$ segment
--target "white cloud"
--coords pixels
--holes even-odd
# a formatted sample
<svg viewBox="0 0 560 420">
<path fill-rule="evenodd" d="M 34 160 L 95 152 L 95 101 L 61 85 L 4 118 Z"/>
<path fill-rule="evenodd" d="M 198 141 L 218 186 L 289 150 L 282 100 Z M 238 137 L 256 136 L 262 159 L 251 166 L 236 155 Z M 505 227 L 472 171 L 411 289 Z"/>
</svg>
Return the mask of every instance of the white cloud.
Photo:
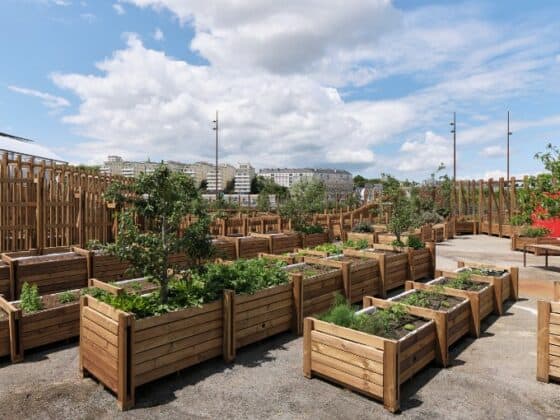
<svg viewBox="0 0 560 420">
<path fill-rule="evenodd" d="M 35 97 L 41 99 L 42 103 L 47 107 L 51 109 L 58 109 L 70 106 L 69 101 L 62 97 L 57 96 L 47 93 L 32 89 L 25 88 L 13 85 L 7 86 L 11 91 L 25 95 Z"/>
<path fill-rule="evenodd" d="M 61 6 L 70 6 L 72 3 L 72 1 L 68 0 L 52 0 L 52 2 L 54 5 Z"/>
<path fill-rule="evenodd" d="M 409 172 L 413 172 L 433 170 L 437 169 L 441 163 L 447 166 L 453 163 L 453 151 L 452 142 L 430 131 L 425 133 L 424 139 L 418 140 L 410 140 L 403 143 L 400 148 L 401 154 L 398 159 L 399 161 L 397 167 L 400 171 Z"/>
<path fill-rule="evenodd" d="M 480 153 L 483 157 L 492 158 L 497 157 L 501 157 L 505 156 L 505 150 L 502 146 L 496 145 L 492 145 L 494 146 L 488 146 L 482 149 Z"/>
<path fill-rule="evenodd" d="M 154 40 L 159 41 L 163 41 L 165 38 L 163 31 L 159 28 L 156 28 L 152 36 L 153 36 Z"/>
<path fill-rule="evenodd" d="M 116 3 L 112 5 L 113 8 L 118 15 L 124 15 L 126 12 L 124 8 L 121 4 L 117 3 Z"/>
</svg>

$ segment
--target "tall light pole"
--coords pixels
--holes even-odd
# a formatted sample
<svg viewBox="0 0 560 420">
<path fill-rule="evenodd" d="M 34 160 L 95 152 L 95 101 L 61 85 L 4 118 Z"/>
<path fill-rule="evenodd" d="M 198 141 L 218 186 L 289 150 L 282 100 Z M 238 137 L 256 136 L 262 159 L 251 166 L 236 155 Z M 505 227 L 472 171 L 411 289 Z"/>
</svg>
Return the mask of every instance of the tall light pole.
<svg viewBox="0 0 560 420">
<path fill-rule="evenodd" d="M 449 125 L 453 127 L 451 131 L 453 135 L 453 181 L 455 184 L 456 178 L 456 114 L 454 111 L 453 116 L 453 121 Z"/>
<path fill-rule="evenodd" d="M 508 109 L 507 116 L 507 180 L 509 183 L 510 177 L 510 135 L 511 137 L 512 133 L 510 130 L 510 112 Z"/>
<path fill-rule="evenodd" d="M 216 109 L 216 116 L 214 121 L 213 122 L 214 124 L 213 129 L 215 132 L 215 197 L 217 201 L 218 199 L 218 145 L 219 127 L 218 112 Z"/>
</svg>

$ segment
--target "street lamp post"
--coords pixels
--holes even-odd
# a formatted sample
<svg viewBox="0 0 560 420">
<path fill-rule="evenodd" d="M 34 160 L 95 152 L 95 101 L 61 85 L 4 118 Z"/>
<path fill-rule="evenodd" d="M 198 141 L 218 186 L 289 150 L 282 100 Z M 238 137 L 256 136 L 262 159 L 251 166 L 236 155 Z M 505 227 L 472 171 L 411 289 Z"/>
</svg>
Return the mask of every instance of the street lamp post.
<svg viewBox="0 0 560 420">
<path fill-rule="evenodd" d="M 451 133 L 453 134 L 453 196 L 452 194 L 453 202 L 453 214 L 455 214 L 457 205 L 456 188 L 456 165 L 457 161 L 456 150 L 456 114 L 457 113 L 453 112 L 453 120 L 450 124 L 452 127 Z"/>
<path fill-rule="evenodd" d="M 512 133 L 510 130 L 510 112 L 508 109 L 507 116 L 507 180 L 509 183 L 510 177 L 510 135 L 511 137 Z"/>
<path fill-rule="evenodd" d="M 216 109 L 216 116 L 214 122 L 213 120 L 214 125 L 213 129 L 215 132 L 215 196 L 216 202 L 218 199 L 218 139 L 219 127 L 218 112 Z"/>
</svg>

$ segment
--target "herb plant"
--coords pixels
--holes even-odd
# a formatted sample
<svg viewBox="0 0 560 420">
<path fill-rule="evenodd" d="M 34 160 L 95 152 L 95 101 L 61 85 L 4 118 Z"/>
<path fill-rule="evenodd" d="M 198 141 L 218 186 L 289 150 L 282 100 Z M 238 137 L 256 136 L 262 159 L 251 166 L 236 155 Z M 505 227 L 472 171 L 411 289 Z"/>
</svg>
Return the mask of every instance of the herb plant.
<svg viewBox="0 0 560 420">
<path fill-rule="evenodd" d="M 25 282 L 22 287 L 20 298 L 20 305 L 23 311 L 30 313 L 38 311 L 43 309 L 43 304 L 41 298 L 39 294 L 37 284 L 30 285 L 29 283 Z"/>
<path fill-rule="evenodd" d="M 76 301 L 78 296 L 74 293 L 70 291 L 66 291 L 61 293 L 58 296 L 58 301 L 62 304 L 70 303 Z"/>
</svg>

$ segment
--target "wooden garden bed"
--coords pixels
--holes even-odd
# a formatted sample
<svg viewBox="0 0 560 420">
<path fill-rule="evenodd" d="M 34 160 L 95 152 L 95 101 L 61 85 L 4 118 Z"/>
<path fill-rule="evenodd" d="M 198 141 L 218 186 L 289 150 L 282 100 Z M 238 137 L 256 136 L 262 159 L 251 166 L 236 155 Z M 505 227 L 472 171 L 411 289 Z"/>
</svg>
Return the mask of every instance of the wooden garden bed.
<svg viewBox="0 0 560 420">
<path fill-rule="evenodd" d="M 456 235 L 468 235 L 477 234 L 478 232 L 478 223 L 475 221 L 461 220 L 457 220 L 459 221 L 455 221 L 455 231 Z"/>
<path fill-rule="evenodd" d="M 287 252 L 291 252 L 295 249 L 301 247 L 301 239 L 300 234 L 293 232 L 288 232 L 286 233 L 267 233 L 263 234 L 259 233 L 252 233 L 251 236 L 254 237 L 263 238 L 268 241 L 268 252 L 272 254 L 283 254 Z"/>
<path fill-rule="evenodd" d="M 476 268 L 481 268 L 504 271 L 506 272 L 500 276 L 485 276 L 472 274 L 471 277 L 473 280 L 485 282 L 492 284 L 494 288 L 495 304 L 499 315 L 503 315 L 505 311 L 504 310 L 503 303 L 508 300 L 516 301 L 518 299 L 519 281 L 519 267 L 502 267 L 494 265 L 481 263 L 458 261 L 458 271 L 471 267 Z M 442 275 L 449 277 L 453 277 L 454 273 L 443 272 Z"/>
<path fill-rule="evenodd" d="M 409 263 L 409 278 L 412 280 L 416 280 L 426 278 L 433 278 L 435 273 L 436 261 L 436 246 L 435 242 L 427 242 L 425 248 L 415 249 L 411 248 L 407 248 L 404 250 L 408 253 Z"/>
<path fill-rule="evenodd" d="M 441 242 L 445 241 L 446 237 L 445 226 L 443 223 L 440 223 L 432 226 L 432 233 L 431 240 L 435 242 Z"/>
<path fill-rule="evenodd" d="M 88 275 L 87 258 L 66 248 L 57 250 L 58 252 L 39 255 L 40 250 L 33 250 L 25 252 L 2 254 L 2 260 L 9 266 L 10 276 L 10 290 L 4 295 L 7 300 L 16 300 L 19 296 L 24 283 L 37 284 L 40 295 L 48 294 L 85 287 L 87 283 Z"/>
<path fill-rule="evenodd" d="M 303 359 L 303 369 L 305 377 L 319 376 L 383 402 L 385 408 L 392 412 L 397 412 L 400 408 L 400 386 L 428 364 L 435 358 L 436 329 L 434 320 L 427 320 L 424 325 L 397 340 L 380 337 L 328 323 L 312 318 L 306 318 L 304 328 Z"/>
<path fill-rule="evenodd" d="M 473 336 L 480 337 L 481 325 L 481 321 L 493 312 L 494 308 L 494 287 L 490 284 L 485 282 L 481 282 L 482 288 L 476 291 L 470 290 L 462 290 L 455 288 L 445 286 L 445 281 L 449 278 L 443 277 L 438 278 L 426 283 L 407 281 L 405 285 L 405 290 L 417 289 L 420 290 L 428 290 L 469 300 L 471 308 L 471 326 L 470 331 Z"/>
<path fill-rule="evenodd" d="M 315 233 L 309 234 L 301 233 L 301 248 L 312 248 L 319 245 L 330 242 L 329 235 L 327 231 L 322 233 Z"/>
<path fill-rule="evenodd" d="M 457 303 L 444 310 L 438 310 L 427 308 L 408 305 L 404 305 L 408 313 L 423 318 L 435 320 L 437 339 L 436 359 L 446 368 L 449 361 L 449 347 L 470 331 L 471 309 L 468 299 L 449 297 L 449 299 L 457 299 Z M 385 309 L 393 305 L 397 304 L 400 299 L 411 293 L 418 292 L 412 289 L 387 300 L 370 297 L 365 297 L 363 303 L 364 307 L 370 306 L 374 306 Z"/>
<path fill-rule="evenodd" d="M 301 261 L 297 261 L 298 257 L 294 254 L 292 253 L 288 254 L 280 255 L 265 253 L 259 253 L 258 257 L 284 262 L 288 265 L 292 265 Z M 301 257 L 301 260 L 303 260 L 303 257 Z"/>
<path fill-rule="evenodd" d="M 10 355 L 12 362 L 17 362 L 19 353 L 18 342 L 18 331 L 16 323 L 20 319 L 21 313 L 19 310 L 0 296 L 0 359 Z"/>
<path fill-rule="evenodd" d="M 0 306 L 3 310 L 3 314 L 14 319 L 11 334 L 11 358 L 14 363 L 23 360 L 25 351 L 46 345 L 64 341 L 78 336 L 80 319 L 79 306 L 80 290 L 68 291 L 76 298 L 72 301 L 65 303 L 59 301 L 63 293 L 45 295 L 41 297 L 43 309 L 31 313 L 27 313 L 21 309 L 19 301 L 9 302 L 0 297 Z M 148 282 L 144 279 L 136 279 L 110 284 L 94 279 L 89 279 L 89 287 L 98 287 L 116 294 L 121 293 L 125 290 L 134 290 L 131 284 L 139 284 L 139 290 L 145 293 L 158 289 L 156 285 Z"/>
<path fill-rule="evenodd" d="M 298 311 L 300 315 L 298 320 L 297 331 L 301 336 L 303 329 L 303 320 L 305 317 L 324 312 L 328 310 L 334 301 L 335 294 L 338 293 L 345 295 L 345 287 L 342 270 L 339 268 L 321 264 L 313 264 L 316 259 L 310 259 L 311 262 L 307 262 L 310 258 L 305 256 L 306 262 L 293 265 L 285 268 L 287 270 L 294 285 L 295 304 L 301 308 Z"/>
<path fill-rule="evenodd" d="M 358 241 L 362 240 L 367 241 L 368 245 L 372 246 L 377 243 L 379 243 L 379 242 L 378 238 L 379 232 L 362 233 L 356 232 L 348 232 L 346 236 L 348 241 Z"/>
<path fill-rule="evenodd" d="M 135 390 L 139 386 L 210 359 L 227 354 L 232 348 L 230 327 L 231 307 L 229 295 L 225 294 L 223 299 L 197 307 L 180 310 L 153 317 L 138 319 L 132 314 L 116 309 L 90 296 L 82 296 L 81 301 L 80 348 L 80 369 L 84 375 L 92 375 L 117 395 L 118 403 L 122 410 L 133 406 L 135 402 Z"/>
<path fill-rule="evenodd" d="M 377 237 L 378 242 L 376 243 L 387 245 L 392 245 L 392 243 L 396 240 L 396 236 L 394 234 L 388 233 L 379 233 Z M 401 235 L 401 239 L 405 244 L 408 239 L 408 238 L 413 236 L 419 238 L 417 239 L 421 239 L 421 234 L 419 233 L 406 233 Z"/>
<path fill-rule="evenodd" d="M 9 298 L 11 297 L 11 289 L 10 274 L 10 270 L 9 265 L 0 260 L 0 295 Z"/>
<path fill-rule="evenodd" d="M 535 253 L 534 254 L 539 256 L 541 251 L 532 247 L 531 245 L 547 244 L 551 244 L 556 245 L 560 244 L 560 240 L 556 238 L 544 237 L 527 237 L 516 235 L 511 236 L 511 250 L 524 251 L 525 247 L 527 248 L 527 252 Z"/>
<path fill-rule="evenodd" d="M 339 267 L 343 270 L 343 279 L 348 278 L 346 289 L 346 297 L 350 303 L 362 302 L 363 298 L 368 295 L 373 296 L 381 295 L 382 287 L 378 261 L 360 256 L 346 254 L 342 255 L 330 257 L 326 260 L 337 262 Z M 304 260 L 309 261 L 309 259 Z"/>
<path fill-rule="evenodd" d="M 261 253 L 269 253 L 269 242 L 267 238 L 255 236 L 241 236 L 237 237 L 221 237 L 221 238 L 234 244 L 235 250 L 236 259 L 247 258 L 252 258 L 256 257 Z"/>
<path fill-rule="evenodd" d="M 219 237 L 212 240 L 212 244 L 215 250 L 215 257 L 224 259 L 225 260 L 234 260 L 237 258 L 236 253 L 236 248 L 235 243 L 225 239 L 223 237 Z"/>
<path fill-rule="evenodd" d="M 231 300 L 233 309 L 232 348 L 226 359 L 232 361 L 235 357 L 235 350 L 245 346 L 262 340 L 280 333 L 292 330 L 297 334 L 297 321 L 301 315 L 298 315 L 295 303 L 293 281 L 289 283 L 261 290 L 251 295 L 239 295 L 231 292 Z"/>
<path fill-rule="evenodd" d="M 382 297 L 385 297 L 388 291 L 403 286 L 405 281 L 409 279 L 408 275 L 409 269 L 409 258 L 407 253 L 400 252 L 392 247 L 376 244 L 376 249 L 358 250 L 344 250 L 345 255 L 358 256 L 373 259 L 378 261 L 381 280 L 381 289 L 380 293 Z"/>
<path fill-rule="evenodd" d="M 538 301 L 537 350 L 537 381 L 546 382 L 552 381 L 560 383 L 560 302 L 556 301 L 551 302 L 545 301 Z"/>
</svg>

